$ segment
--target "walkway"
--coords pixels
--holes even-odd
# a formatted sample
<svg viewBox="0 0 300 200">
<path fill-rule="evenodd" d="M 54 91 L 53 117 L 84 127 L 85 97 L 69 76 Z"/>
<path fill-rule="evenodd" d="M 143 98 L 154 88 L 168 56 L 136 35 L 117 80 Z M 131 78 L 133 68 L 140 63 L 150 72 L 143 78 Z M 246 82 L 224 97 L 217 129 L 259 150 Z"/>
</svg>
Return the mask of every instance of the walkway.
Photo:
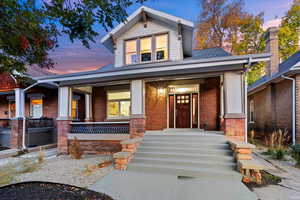
<svg viewBox="0 0 300 200">
<path fill-rule="evenodd" d="M 241 182 L 241 176 L 235 169 L 235 165 L 225 137 L 217 132 L 209 132 L 185 130 L 169 130 L 157 132 L 148 132 L 145 137 L 134 158 L 129 165 L 127 171 L 115 171 L 94 184 L 90 189 L 105 193 L 111 196 L 116 200 L 151 200 L 155 199 L 166 200 L 193 200 L 200 199 L 217 200 L 221 199 L 226 200 L 257 200 L 256 196 Z"/>
</svg>

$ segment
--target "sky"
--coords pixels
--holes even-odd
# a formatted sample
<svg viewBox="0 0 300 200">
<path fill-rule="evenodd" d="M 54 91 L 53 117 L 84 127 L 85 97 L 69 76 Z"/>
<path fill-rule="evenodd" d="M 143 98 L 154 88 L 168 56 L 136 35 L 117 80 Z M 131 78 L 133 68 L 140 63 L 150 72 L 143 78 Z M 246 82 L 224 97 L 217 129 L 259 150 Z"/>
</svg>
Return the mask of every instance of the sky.
<svg viewBox="0 0 300 200">
<path fill-rule="evenodd" d="M 50 57 L 56 62 L 55 67 L 50 71 L 60 74 L 77 72 L 80 71 L 93 70 L 105 65 L 113 63 L 113 55 L 100 43 L 100 39 L 107 33 L 103 28 L 99 27 L 100 36 L 96 38 L 96 43 L 92 44 L 90 49 L 83 47 L 79 41 L 71 42 L 67 36 L 61 36 L 59 39 L 59 47 L 50 52 Z M 197 23 L 198 17 L 201 12 L 199 0 L 149 0 L 144 5 L 160 11 L 186 19 Z M 293 0 L 244 0 L 245 4 L 245 8 L 249 13 L 256 14 L 264 12 L 265 23 L 264 28 L 279 24 L 281 18 L 289 8 Z M 130 14 L 136 10 L 142 4 L 135 4 L 128 8 L 127 12 Z"/>
</svg>

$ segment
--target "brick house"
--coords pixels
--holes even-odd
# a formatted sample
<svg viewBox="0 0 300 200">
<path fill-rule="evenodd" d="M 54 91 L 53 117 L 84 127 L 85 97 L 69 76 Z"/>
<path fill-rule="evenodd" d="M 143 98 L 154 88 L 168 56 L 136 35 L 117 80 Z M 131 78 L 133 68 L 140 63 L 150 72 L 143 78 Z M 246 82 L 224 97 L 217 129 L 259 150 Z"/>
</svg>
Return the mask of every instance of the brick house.
<svg viewBox="0 0 300 200">
<path fill-rule="evenodd" d="M 105 66 L 97 70 L 70 74 L 39 77 L 37 84 L 52 83 L 58 84 L 58 116 L 57 120 L 58 138 L 58 150 L 62 153 L 67 153 L 69 141 L 76 137 L 86 153 L 112 153 L 120 150 L 120 141 L 130 137 L 143 136 L 146 131 L 153 130 L 188 128 L 211 130 L 221 130 L 228 136 L 244 140 L 246 135 L 245 88 L 245 69 L 244 65 L 269 60 L 270 54 L 233 56 L 219 48 L 215 48 L 193 51 L 192 47 L 194 24 L 184 19 L 169 15 L 165 13 L 143 6 L 128 17 L 126 22 L 119 25 L 100 40 L 102 44 L 116 56 L 114 64 Z M 74 91 L 84 95 L 84 120 L 73 122 L 72 117 L 73 109 L 72 100 Z"/>
<path fill-rule="evenodd" d="M 58 85 L 51 83 L 36 84 L 36 77 L 54 75 L 54 74 L 36 66 L 30 66 L 24 75 L 22 81 L 18 81 L 12 74 L 0 74 L 1 81 L 0 90 L 0 145 L 11 148 L 23 148 L 37 146 L 56 142 L 57 138 L 56 124 L 58 101 L 57 97 L 58 93 Z M 84 108 L 84 95 L 79 93 L 74 92 L 72 103 L 74 108 L 72 116 L 74 120 L 85 120 L 81 113 Z M 24 140 L 23 139 L 23 134 L 25 135 Z"/>
<path fill-rule="evenodd" d="M 248 89 L 248 124 L 249 128 L 255 130 L 258 136 L 263 137 L 276 129 L 288 130 L 291 135 L 292 143 L 300 142 L 300 76 L 299 71 L 300 67 L 300 44 L 299 47 L 299 51 L 297 52 L 286 60 L 280 63 L 279 55 L 278 34 L 278 27 L 270 27 L 266 35 L 267 43 L 266 51 L 271 53 L 271 59 L 267 63 L 265 69 L 266 75 L 262 77 L 251 85 Z"/>
</svg>

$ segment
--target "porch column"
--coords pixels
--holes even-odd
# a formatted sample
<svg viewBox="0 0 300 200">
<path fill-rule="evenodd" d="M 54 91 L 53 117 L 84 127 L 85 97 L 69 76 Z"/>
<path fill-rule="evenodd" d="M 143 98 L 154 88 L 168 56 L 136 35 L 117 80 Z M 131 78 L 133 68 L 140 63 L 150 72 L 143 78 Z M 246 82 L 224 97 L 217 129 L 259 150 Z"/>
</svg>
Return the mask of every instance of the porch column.
<svg viewBox="0 0 300 200">
<path fill-rule="evenodd" d="M 220 122 L 220 128 L 223 132 L 225 130 L 224 123 L 224 76 L 222 76 L 224 75 L 220 76 L 220 114 L 219 118 Z"/>
<path fill-rule="evenodd" d="M 92 121 L 92 94 L 85 94 L 85 121 Z"/>
<path fill-rule="evenodd" d="M 71 128 L 70 124 L 72 120 L 71 114 L 72 106 L 71 108 L 72 96 L 72 88 L 68 87 L 59 87 L 58 92 L 58 112 L 57 125 L 57 129 L 58 141 L 57 139 L 58 152 L 64 154 L 68 153 L 68 133 L 70 132 L 70 128 Z"/>
<path fill-rule="evenodd" d="M 244 141 L 245 139 L 245 114 L 244 97 L 245 99 L 244 81 L 243 76 L 241 72 L 225 72 L 224 75 L 224 88 L 225 94 L 224 92 L 225 104 L 224 127 L 225 135 L 235 139 L 238 139 Z"/>
<path fill-rule="evenodd" d="M 145 100 L 145 84 L 143 80 L 132 80 L 131 83 L 131 108 L 130 129 L 130 136 L 131 138 L 138 137 L 143 137 L 145 132 L 145 104 L 144 106 Z"/>
<path fill-rule="evenodd" d="M 11 145 L 10 147 L 14 149 L 20 149 L 22 148 L 23 130 L 23 123 L 25 103 L 24 100 L 24 93 L 23 89 L 19 88 L 18 88 L 16 89 L 15 90 L 15 98 L 16 114 L 15 119 L 14 117 L 11 121 L 11 136 L 10 141 Z"/>
</svg>

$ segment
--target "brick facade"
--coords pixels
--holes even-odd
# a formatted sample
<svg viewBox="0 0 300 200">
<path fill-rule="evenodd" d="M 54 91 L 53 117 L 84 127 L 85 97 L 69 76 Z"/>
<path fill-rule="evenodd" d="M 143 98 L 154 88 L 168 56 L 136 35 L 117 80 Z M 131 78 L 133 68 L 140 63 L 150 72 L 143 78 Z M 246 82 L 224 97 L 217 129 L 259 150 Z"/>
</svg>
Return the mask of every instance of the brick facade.
<svg viewBox="0 0 300 200">
<path fill-rule="evenodd" d="M 300 75 L 298 75 L 295 77 L 296 81 L 296 140 L 299 145 L 300 143 Z"/>
<path fill-rule="evenodd" d="M 93 154 L 106 155 L 110 155 L 114 153 L 119 152 L 122 150 L 122 147 L 119 140 L 78 140 L 78 141 L 80 145 L 80 150 L 82 150 L 84 154 Z M 71 144 L 72 140 L 69 140 L 69 145 Z"/>
<path fill-rule="evenodd" d="M 12 90 L 16 88 L 19 88 L 20 86 L 10 75 L 6 74 L 0 74 L 1 85 L 0 86 L 0 91 L 7 91 Z"/>
<path fill-rule="evenodd" d="M 68 133 L 70 132 L 71 126 L 70 127 L 71 120 L 57 120 L 57 131 L 58 139 L 57 144 L 58 152 L 63 154 L 67 154 L 68 152 Z"/>
<path fill-rule="evenodd" d="M 225 135 L 230 138 L 237 139 L 243 141 L 245 140 L 245 119 L 243 118 L 225 118 L 224 121 L 224 127 Z"/>
<path fill-rule="evenodd" d="M 131 118 L 130 121 L 130 128 L 129 126 L 130 134 L 130 138 L 141 137 L 143 137 L 145 133 L 146 121 L 146 119 L 144 118 Z"/>
<path fill-rule="evenodd" d="M 10 148 L 15 149 L 21 149 L 22 147 L 23 130 L 23 120 L 21 119 L 12 119 L 11 122 L 11 144 Z"/>
<path fill-rule="evenodd" d="M 207 78 L 200 86 L 200 96 L 199 100 L 200 110 L 200 128 L 211 131 L 218 130 L 220 130 L 220 122 L 219 118 L 220 114 L 220 79 L 218 78 Z"/>
<path fill-rule="evenodd" d="M 248 96 L 248 114 L 250 111 L 250 101 L 254 101 L 254 123 L 250 122 L 248 127 L 255 130 L 257 137 L 263 137 L 267 134 L 271 133 L 275 129 L 288 130 L 291 135 L 292 131 L 292 81 L 288 80 L 284 80 L 275 84 L 268 85 L 267 87 Z"/>
</svg>

